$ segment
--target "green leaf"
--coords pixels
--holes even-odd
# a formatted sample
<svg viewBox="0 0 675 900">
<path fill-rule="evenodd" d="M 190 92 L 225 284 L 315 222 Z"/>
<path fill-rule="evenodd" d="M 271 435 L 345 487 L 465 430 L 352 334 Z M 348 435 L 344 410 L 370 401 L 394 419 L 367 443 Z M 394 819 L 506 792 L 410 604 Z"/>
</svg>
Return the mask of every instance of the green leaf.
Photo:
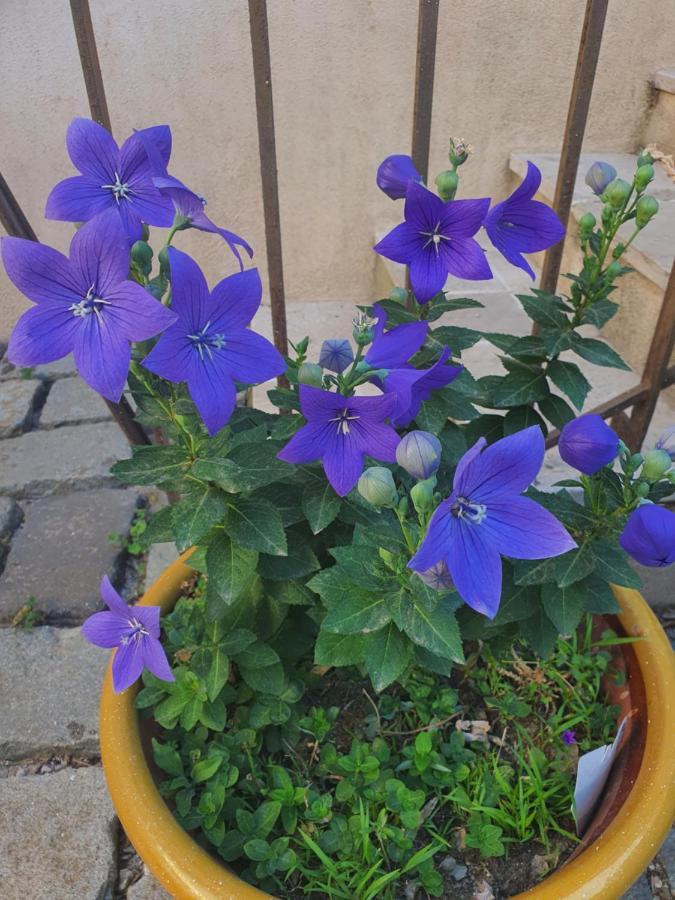
<svg viewBox="0 0 675 900">
<path fill-rule="evenodd" d="M 434 392 L 423 404 L 415 419 L 415 423 L 420 429 L 436 435 L 443 429 L 449 418 L 447 406 L 443 398 L 439 396 L 439 392 Z"/>
<path fill-rule="evenodd" d="M 214 526 L 222 522 L 226 511 L 225 497 L 219 489 L 209 486 L 203 486 L 200 490 L 196 490 L 190 493 L 178 503 L 170 507 L 173 511 L 172 519 L 173 523 L 174 537 L 177 547 L 181 552 L 194 544 L 201 538 Z"/>
<path fill-rule="evenodd" d="M 431 349 L 440 353 L 447 346 L 451 348 L 454 353 L 458 353 L 473 346 L 483 337 L 482 333 L 473 329 L 457 326 L 441 326 L 431 330 L 427 339 L 426 346 Z"/>
<path fill-rule="evenodd" d="M 142 485 L 163 484 L 180 478 L 184 473 L 189 463 L 183 450 L 176 446 L 151 445 L 149 446 L 133 446 L 132 451 L 133 455 L 131 459 L 120 460 L 112 466 L 111 472 L 119 480 L 127 484 Z"/>
<path fill-rule="evenodd" d="M 555 385 L 567 395 L 577 409 L 581 410 L 584 404 L 587 395 L 591 388 L 590 384 L 576 364 L 557 359 L 550 362 L 546 372 Z"/>
<path fill-rule="evenodd" d="M 471 298 L 447 298 L 441 301 L 429 303 L 429 313 L 427 317 L 427 321 L 435 321 L 442 315 L 447 313 L 470 308 L 483 308 L 485 305 Z M 415 320 L 412 316 L 410 320 Z"/>
<path fill-rule="evenodd" d="M 174 748 L 167 744 L 162 744 L 154 738 L 152 740 L 153 754 L 154 762 L 164 771 L 173 776 L 179 776 L 184 774 L 183 766 L 180 755 Z"/>
<path fill-rule="evenodd" d="M 517 432 L 533 425 L 539 425 L 545 437 L 548 432 L 546 424 L 535 410 L 530 406 L 520 406 L 511 408 L 503 420 L 504 435 L 506 436 Z"/>
<path fill-rule="evenodd" d="M 624 361 L 609 345 L 602 341 L 596 339 L 580 337 L 576 332 L 572 334 L 571 348 L 580 356 L 590 362 L 600 366 L 609 367 L 630 371 L 630 367 Z"/>
<path fill-rule="evenodd" d="M 620 611 L 620 607 L 609 584 L 595 572 L 578 584 L 584 589 L 584 606 L 585 612 L 595 615 L 597 614 L 604 615 L 615 614 Z"/>
<path fill-rule="evenodd" d="M 145 531 L 138 537 L 138 541 L 143 550 L 148 549 L 153 543 L 170 542 L 174 540 L 173 523 L 173 505 L 168 505 L 155 512 L 147 519 Z"/>
<path fill-rule="evenodd" d="M 244 851 L 247 857 L 254 861 L 263 861 L 268 859 L 270 852 L 270 846 L 265 840 L 259 839 L 253 839 L 244 843 Z"/>
<path fill-rule="evenodd" d="M 274 388 L 267 391 L 267 396 L 272 404 L 279 408 L 299 411 L 300 405 L 298 395 L 294 390 L 287 388 Z"/>
<path fill-rule="evenodd" d="M 382 691 L 402 674 L 412 660 L 413 652 L 413 645 L 401 633 L 394 624 L 390 624 L 368 637 L 365 653 L 366 667 L 374 688 L 378 692 Z"/>
<path fill-rule="evenodd" d="M 211 648 L 211 660 L 208 672 L 205 681 L 205 685 L 210 702 L 215 701 L 227 681 L 229 675 L 230 667 L 229 659 L 227 655 L 223 650 L 221 644 Z"/>
<path fill-rule="evenodd" d="M 322 628 L 330 632 L 341 634 L 367 633 L 380 629 L 390 621 L 391 615 L 387 598 L 380 593 L 370 593 L 364 591 L 346 594 L 343 601 L 329 610 L 322 624 Z"/>
<path fill-rule="evenodd" d="M 514 340 L 505 350 L 510 356 L 518 358 L 518 357 L 544 359 L 547 355 L 544 341 L 538 336 L 528 335 Z"/>
<path fill-rule="evenodd" d="M 619 308 L 618 304 L 606 298 L 600 298 L 585 309 L 581 319 L 582 324 L 591 324 L 601 329 L 617 312 Z"/>
<path fill-rule="evenodd" d="M 334 576 L 342 582 L 347 580 L 361 588 L 372 590 L 394 590 L 388 580 L 392 573 L 384 568 L 377 554 L 373 553 L 372 548 L 350 545 L 331 548 L 330 553 L 339 565 L 339 570 L 324 569 L 323 575 L 329 571 L 334 572 Z"/>
<path fill-rule="evenodd" d="M 206 781 L 216 773 L 222 764 L 224 758 L 220 755 L 216 755 L 199 761 L 193 766 L 191 774 L 192 780 L 196 783 L 200 783 Z"/>
<path fill-rule="evenodd" d="M 302 509 L 308 521 L 313 534 L 317 534 L 326 528 L 336 517 L 339 513 L 342 501 L 328 482 L 322 479 L 306 485 L 302 494 Z"/>
<path fill-rule="evenodd" d="M 540 584 L 554 580 L 554 559 L 545 559 L 532 561 L 520 560 L 513 561 L 514 578 L 515 584 L 527 586 Z"/>
<path fill-rule="evenodd" d="M 241 547 L 234 543 L 224 531 L 216 536 L 209 544 L 206 554 L 206 563 L 209 582 L 209 590 L 214 592 L 227 605 L 234 603 L 246 590 L 253 581 L 258 560 L 258 552 Z"/>
<path fill-rule="evenodd" d="M 562 302 L 558 297 L 551 295 L 539 294 L 539 296 L 521 295 L 516 295 L 529 318 L 541 326 L 562 329 L 568 325 L 568 320 L 565 314 Z"/>
<path fill-rule="evenodd" d="M 266 500 L 250 498 L 239 498 L 231 508 L 226 525 L 227 530 L 234 541 L 246 548 L 275 556 L 287 556 L 287 541 L 281 516 L 274 506 Z"/>
<path fill-rule="evenodd" d="M 595 557 L 590 544 L 583 544 L 579 547 L 555 558 L 553 565 L 556 583 L 561 587 L 565 587 L 587 576 L 595 568 Z"/>
<path fill-rule="evenodd" d="M 471 446 L 481 437 L 485 437 L 488 444 L 493 443 L 503 437 L 504 416 L 484 414 L 467 425 L 464 430 L 464 435 L 466 440 L 467 446 Z"/>
<path fill-rule="evenodd" d="M 503 377 L 492 393 L 492 405 L 496 408 L 506 408 L 530 404 L 543 398 L 548 394 L 549 390 L 543 370 L 539 369 L 532 371 L 528 369 L 510 373 Z"/>
<path fill-rule="evenodd" d="M 542 605 L 539 605 L 530 617 L 521 621 L 518 626 L 518 633 L 536 653 L 544 659 L 551 654 L 558 636 L 558 630 L 548 617 Z"/>
<path fill-rule="evenodd" d="M 345 635 L 328 632 L 322 629 L 316 639 L 314 661 L 317 665 L 344 666 L 360 663 L 363 659 L 366 638 L 362 635 Z"/>
<path fill-rule="evenodd" d="M 275 483 L 264 488 L 264 498 L 274 506 L 280 514 L 284 527 L 288 527 L 303 521 L 305 517 L 301 505 L 301 498 L 297 485 L 293 484 Z"/>
<path fill-rule="evenodd" d="M 449 417 L 457 421 L 470 421 L 476 418 L 479 414 L 468 398 L 463 392 L 456 389 L 454 383 L 432 394 L 432 398 L 437 395 L 441 396 L 445 405 L 446 419 Z M 478 393 L 478 385 L 473 393 Z"/>
<path fill-rule="evenodd" d="M 280 443 L 266 440 L 252 444 L 244 444 L 234 447 L 227 456 L 203 456 L 194 462 L 191 472 L 197 478 L 213 482 L 229 493 L 239 493 L 256 489 L 289 477 L 293 471 L 289 465 L 275 457 L 281 447 Z"/>
<path fill-rule="evenodd" d="M 461 637 L 454 613 L 448 604 L 441 600 L 434 608 L 430 609 L 421 603 L 417 597 L 404 607 L 402 623 L 406 634 L 411 640 L 437 656 L 449 659 L 459 663 L 464 662 Z"/>
<path fill-rule="evenodd" d="M 567 422 L 574 418 L 576 414 L 572 408 L 559 396 L 551 394 L 551 395 L 538 402 L 539 409 L 543 416 L 557 428 L 562 429 Z"/>
<path fill-rule="evenodd" d="M 268 695 L 279 696 L 286 690 L 288 683 L 282 663 L 278 663 L 263 668 L 240 666 L 240 672 L 243 679 L 252 689 Z"/>
<path fill-rule="evenodd" d="M 559 633 L 568 635 L 572 633 L 578 624 L 584 611 L 584 592 L 581 581 L 564 587 L 550 583 L 544 584 L 541 589 L 541 596 L 544 609 L 548 617 L 555 626 Z"/>
<path fill-rule="evenodd" d="M 621 586 L 639 589 L 642 585 L 642 580 L 630 563 L 629 557 L 615 541 L 609 540 L 599 540 L 592 543 L 595 556 L 595 573 L 606 581 Z"/>
<path fill-rule="evenodd" d="M 293 539 L 292 532 L 289 536 L 288 555 L 283 557 L 261 554 L 258 563 L 258 572 L 264 578 L 277 581 L 284 581 L 299 578 L 320 568 L 319 561 L 307 543 L 301 543 Z"/>
</svg>

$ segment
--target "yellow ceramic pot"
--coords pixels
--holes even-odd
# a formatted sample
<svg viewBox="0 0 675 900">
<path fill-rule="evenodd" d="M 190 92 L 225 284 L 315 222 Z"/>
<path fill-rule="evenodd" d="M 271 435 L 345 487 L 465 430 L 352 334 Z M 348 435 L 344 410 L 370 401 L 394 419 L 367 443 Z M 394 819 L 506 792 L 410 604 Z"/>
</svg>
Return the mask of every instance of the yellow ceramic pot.
<svg viewBox="0 0 675 900">
<path fill-rule="evenodd" d="M 640 700 L 645 705 L 637 718 L 642 750 L 633 775 L 621 786 L 618 811 L 598 838 L 575 857 L 533 889 L 517 896 L 531 900 L 614 900 L 622 895 L 644 870 L 666 836 L 675 815 L 675 755 L 672 742 L 675 735 L 675 663 L 670 644 L 656 617 L 638 592 L 622 588 L 613 589 L 621 606 L 620 622 L 627 634 L 643 638 L 633 644 Z M 114 805 L 131 843 L 160 883 L 178 900 L 252 900 L 269 896 L 243 882 L 214 857 L 210 856 L 178 825 L 156 787 L 146 759 L 134 703 L 135 687 L 115 696 L 109 668 L 104 681 L 100 713 L 100 735 L 103 766 Z M 193 572 L 184 562 L 185 556 L 170 566 L 143 596 L 142 605 L 159 605 L 166 614 L 180 596 L 182 584 Z"/>
</svg>

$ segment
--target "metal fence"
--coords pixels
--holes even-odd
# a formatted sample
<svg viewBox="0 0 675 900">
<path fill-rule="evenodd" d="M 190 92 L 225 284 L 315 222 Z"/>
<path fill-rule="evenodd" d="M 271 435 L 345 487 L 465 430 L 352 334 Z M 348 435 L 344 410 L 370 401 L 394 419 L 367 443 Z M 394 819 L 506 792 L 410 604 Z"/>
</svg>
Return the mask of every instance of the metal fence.
<svg viewBox="0 0 675 900">
<path fill-rule="evenodd" d="M 272 79 L 266 0 L 248 0 L 264 212 L 268 272 L 274 343 L 282 355 L 287 353 L 287 337 L 282 247 L 278 189 Z M 642 444 L 661 390 L 675 383 L 675 366 L 669 365 L 675 339 L 675 265 L 669 279 L 640 384 L 606 402 L 592 411 L 612 420 L 612 424 L 630 447 L 636 451 Z M 609 0 L 587 0 L 561 150 L 560 162 L 553 206 L 564 225 L 568 224 L 576 178 Z M 428 169 L 433 99 L 437 31 L 440 0 L 419 0 L 418 27 L 411 152 L 416 167 L 426 181 Z M 111 126 L 88 0 L 69 0 L 85 84 L 92 118 L 110 130 Z M 36 235 L 0 173 L 0 220 L 9 234 L 36 241 Z M 131 444 L 149 444 L 150 439 L 134 417 L 129 403 L 123 398 L 119 404 L 106 403 Z M 561 241 L 545 253 L 540 288 L 552 293 L 556 291 L 564 247 Z M 557 444 L 558 432 L 552 430 L 547 439 L 548 447 Z"/>
</svg>

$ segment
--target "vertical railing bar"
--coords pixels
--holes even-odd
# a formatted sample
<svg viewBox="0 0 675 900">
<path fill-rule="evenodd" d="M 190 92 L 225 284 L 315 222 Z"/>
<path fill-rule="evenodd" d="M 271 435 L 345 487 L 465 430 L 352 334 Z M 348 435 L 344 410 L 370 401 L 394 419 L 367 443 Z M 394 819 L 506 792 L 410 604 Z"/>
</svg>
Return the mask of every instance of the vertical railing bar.
<svg viewBox="0 0 675 900">
<path fill-rule="evenodd" d="M 266 245 L 273 335 L 276 348 L 285 355 L 288 349 L 279 200 L 270 51 L 266 0 L 249 0 L 250 33 L 255 93 Z"/>
<path fill-rule="evenodd" d="M 70 0 L 71 11 L 81 64 L 86 89 L 92 118 L 108 130 L 112 131 L 99 60 L 89 4 L 88 0 Z"/>
<path fill-rule="evenodd" d="M 412 136 L 412 158 L 425 183 L 428 176 L 432 114 L 439 5 L 439 0 L 419 0 L 415 87 Z"/>
<path fill-rule="evenodd" d="M 554 210 L 565 227 L 568 223 L 583 140 L 592 93 L 608 4 L 608 0 L 587 0 L 563 140 L 553 205 Z M 546 251 L 539 288 L 550 293 L 555 293 L 559 276 L 564 246 L 563 240 Z"/>
<path fill-rule="evenodd" d="M 0 173 L 0 221 L 8 234 L 37 242 L 37 237 L 21 208 L 15 198 L 3 176 Z"/>
</svg>

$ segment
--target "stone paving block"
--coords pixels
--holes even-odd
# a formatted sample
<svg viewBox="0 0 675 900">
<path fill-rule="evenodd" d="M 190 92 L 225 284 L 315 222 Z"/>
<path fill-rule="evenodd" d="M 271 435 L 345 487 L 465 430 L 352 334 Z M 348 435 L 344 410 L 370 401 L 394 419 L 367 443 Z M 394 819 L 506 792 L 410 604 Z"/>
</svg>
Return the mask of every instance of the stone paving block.
<svg viewBox="0 0 675 900">
<path fill-rule="evenodd" d="M 37 393 L 43 389 L 40 381 L 16 379 L 0 382 L 0 439 L 19 433 L 30 424 Z"/>
<path fill-rule="evenodd" d="M 126 440 L 116 423 L 105 423 L 63 427 L 55 430 L 29 432 L 21 436 L 0 441 L 0 494 L 22 497 L 31 497 L 115 484 L 115 480 L 108 470 L 117 459 L 128 457 L 130 453 Z"/>
<path fill-rule="evenodd" d="M 169 565 L 177 559 L 179 554 L 173 542 L 163 542 L 152 545 L 149 551 L 146 566 L 144 585 L 146 591 Z"/>
<path fill-rule="evenodd" d="M 45 404 L 40 415 L 39 423 L 41 427 L 53 427 L 59 425 L 98 421 L 110 419 L 111 415 L 102 397 L 94 391 L 84 382 L 78 378 L 62 378 L 54 383 L 49 393 Z"/>
<path fill-rule="evenodd" d="M 102 770 L 98 767 L 66 769 L 47 775 L 10 777 L 0 780 L 0 894 L 4 900 L 94 900 L 105 895 L 115 882 L 115 821 Z"/>
<path fill-rule="evenodd" d="M 118 581 L 121 558 L 120 548 L 108 540 L 108 534 L 127 532 L 137 504 L 137 494 L 131 490 L 103 488 L 37 500 L 27 506 L 23 525 L 14 536 L 3 574 L 0 578 L 0 622 L 9 622 L 31 595 L 36 598 L 35 609 L 43 613 L 49 622 L 78 624 L 88 615 L 100 607 L 99 587 L 102 576 L 107 573 L 113 581 Z"/>
<path fill-rule="evenodd" d="M 23 512 L 17 503 L 11 497 L 0 497 L 0 544 L 8 539 L 23 519 Z"/>
<path fill-rule="evenodd" d="M 648 880 L 645 874 L 642 874 L 632 887 L 619 900 L 652 900 L 653 896 L 652 892 L 649 886 Z"/>
<path fill-rule="evenodd" d="M 171 900 L 171 895 L 166 891 L 146 868 L 143 876 L 140 880 L 133 883 L 127 890 L 127 900 Z"/>
<path fill-rule="evenodd" d="M 20 760 L 69 753 L 98 756 L 98 708 L 102 680 L 109 657 L 108 651 L 90 645 L 84 638 L 79 628 L 56 628 L 42 626 L 29 630 L 14 628 L 0 628 L 0 760 Z"/>
<path fill-rule="evenodd" d="M 39 365 L 31 368 L 32 377 L 43 380 L 51 380 L 59 378 L 77 375 L 77 371 L 72 354 L 61 359 L 48 364 Z M 14 366 L 4 357 L 0 365 L 0 378 L 5 379 L 13 379 L 21 377 L 21 368 Z"/>
</svg>

